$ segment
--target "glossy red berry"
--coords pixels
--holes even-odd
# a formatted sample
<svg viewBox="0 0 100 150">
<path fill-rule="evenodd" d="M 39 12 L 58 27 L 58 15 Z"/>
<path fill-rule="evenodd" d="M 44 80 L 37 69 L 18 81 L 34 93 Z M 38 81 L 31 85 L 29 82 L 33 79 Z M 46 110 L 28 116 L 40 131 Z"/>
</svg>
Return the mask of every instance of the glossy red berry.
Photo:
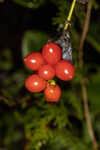
<svg viewBox="0 0 100 150">
<path fill-rule="evenodd" d="M 62 60 L 60 61 L 55 65 L 56 75 L 58 78 L 65 81 L 70 80 L 75 76 L 75 69 L 73 65 L 72 66 L 72 62 L 71 64 L 70 62 L 65 60 Z"/>
<path fill-rule="evenodd" d="M 49 64 L 45 65 L 43 65 L 38 71 L 39 76 L 44 79 L 46 80 L 50 80 L 54 78 L 55 74 L 55 69 L 53 68 L 54 67 Z"/>
<path fill-rule="evenodd" d="M 60 85 L 55 85 L 55 86 L 48 84 L 46 89 L 44 90 L 44 94 L 46 98 L 46 101 L 49 102 L 58 102 L 60 98 L 61 94 L 61 90 L 59 86 Z"/>
<path fill-rule="evenodd" d="M 31 92 L 40 92 L 45 89 L 47 84 L 45 80 L 39 77 L 38 75 L 34 74 L 35 75 L 31 75 L 26 79 L 25 86 L 27 89 L 28 90 Z"/>
<path fill-rule="evenodd" d="M 45 61 L 42 55 L 40 55 L 42 54 L 38 52 L 34 52 L 30 54 L 25 57 L 24 60 L 25 65 L 31 70 L 38 70 L 44 63 L 45 65 Z"/>
<path fill-rule="evenodd" d="M 52 42 L 49 42 L 45 44 L 42 50 L 42 54 L 45 60 L 50 64 L 52 64 L 52 65 L 57 63 L 61 58 L 61 49 L 57 44 Z"/>
</svg>

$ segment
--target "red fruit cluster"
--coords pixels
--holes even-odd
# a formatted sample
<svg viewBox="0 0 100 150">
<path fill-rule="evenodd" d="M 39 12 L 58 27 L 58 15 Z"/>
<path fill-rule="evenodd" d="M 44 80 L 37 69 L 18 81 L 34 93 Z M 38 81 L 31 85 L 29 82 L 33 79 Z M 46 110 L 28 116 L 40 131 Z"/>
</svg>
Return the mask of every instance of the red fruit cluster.
<svg viewBox="0 0 100 150">
<path fill-rule="evenodd" d="M 42 50 L 42 53 L 38 52 L 34 52 L 30 54 L 25 57 L 24 62 L 27 68 L 31 69 L 29 70 L 37 71 L 36 73 L 30 76 L 26 79 L 25 85 L 27 89 L 31 92 L 40 92 L 44 90 L 44 94 L 48 102 L 57 102 L 59 99 L 61 95 L 61 90 L 59 86 L 60 85 L 55 84 L 51 84 L 53 83 L 51 82 L 55 80 L 52 80 L 55 76 L 62 80 L 67 81 L 72 79 L 75 75 L 75 69 L 73 65 L 68 61 L 60 59 L 62 58 L 62 52 L 61 48 L 55 43 L 53 42 L 49 42 L 45 44 Z"/>
</svg>

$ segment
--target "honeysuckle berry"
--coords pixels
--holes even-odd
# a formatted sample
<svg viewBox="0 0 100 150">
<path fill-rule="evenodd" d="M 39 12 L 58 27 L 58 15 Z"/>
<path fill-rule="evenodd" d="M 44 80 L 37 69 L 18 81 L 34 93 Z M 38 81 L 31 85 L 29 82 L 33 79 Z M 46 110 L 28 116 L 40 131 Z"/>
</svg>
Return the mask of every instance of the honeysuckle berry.
<svg viewBox="0 0 100 150">
<path fill-rule="evenodd" d="M 44 79 L 46 80 L 50 80 L 54 78 L 55 74 L 55 71 L 54 67 L 49 64 L 45 64 L 47 65 L 43 65 L 38 71 L 39 76 Z"/>
<path fill-rule="evenodd" d="M 56 43 L 52 42 L 49 42 L 45 44 L 42 50 L 42 54 L 44 58 L 49 64 L 54 65 L 55 64 L 61 59 L 62 55 L 61 49 Z"/>
<path fill-rule="evenodd" d="M 34 52 L 28 55 L 24 58 L 24 62 L 27 68 L 31 69 L 29 70 L 34 70 L 34 71 L 38 70 L 41 66 L 45 64 L 45 61 L 43 57 L 40 52 Z"/>
<path fill-rule="evenodd" d="M 61 96 L 61 90 L 59 86 L 59 85 L 56 84 L 55 86 L 53 85 L 47 84 L 47 86 L 44 91 L 44 94 L 46 98 L 47 103 L 48 102 L 58 102 Z"/>
<path fill-rule="evenodd" d="M 40 78 L 37 74 L 32 74 L 34 75 L 31 75 L 27 78 L 25 82 L 25 86 L 27 89 L 29 91 L 34 93 L 35 92 L 40 92 L 46 88 L 47 83 L 44 79 Z"/>
<path fill-rule="evenodd" d="M 72 79 L 75 75 L 75 69 L 73 65 L 73 64 L 66 60 L 60 60 L 55 66 L 56 76 L 60 79 L 65 81 L 72 80 Z"/>
</svg>

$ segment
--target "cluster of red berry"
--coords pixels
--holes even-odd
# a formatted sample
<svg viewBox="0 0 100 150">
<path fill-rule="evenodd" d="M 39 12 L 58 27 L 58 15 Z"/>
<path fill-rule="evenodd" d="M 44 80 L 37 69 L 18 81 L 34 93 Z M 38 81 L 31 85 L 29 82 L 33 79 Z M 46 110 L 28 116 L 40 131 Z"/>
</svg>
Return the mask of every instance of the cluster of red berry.
<svg viewBox="0 0 100 150">
<path fill-rule="evenodd" d="M 34 52 L 26 56 L 24 60 L 25 65 L 30 69 L 37 72 L 34 74 L 29 76 L 26 80 L 25 85 L 27 89 L 31 92 L 40 92 L 43 90 L 44 90 L 44 94 L 48 102 L 57 102 L 59 99 L 61 95 L 61 90 L 59 86 L 60 85 L 55 84 L 54 80 L 52 80 L 55 76 L 62 80 L 66 81 L 70 80 L 74 77 L 75 73 L 75 69 L 73 65 L 69 61 L 60 59 L 62 58 L 62 52 L 61 48 L 55 43 L 53 42 L 49 42 L 45 44 L 42 50 L 42 53 L 38 52 Z"/>
</svg>

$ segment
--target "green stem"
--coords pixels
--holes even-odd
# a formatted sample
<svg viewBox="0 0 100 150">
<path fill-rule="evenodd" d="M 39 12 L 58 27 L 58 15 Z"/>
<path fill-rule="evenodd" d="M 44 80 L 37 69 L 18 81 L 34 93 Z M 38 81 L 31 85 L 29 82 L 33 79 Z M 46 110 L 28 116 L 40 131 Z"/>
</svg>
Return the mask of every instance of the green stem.
<svg viewBox="0 0 100 150">
<path fill-rule="evenodd" d="M 56 81 L 54 80 L 49 80 L 48 83 L 53 86 L 57 85 L 56 84 Z"/>
<path fill-rule="evenodd" d="M 67 30 L 69 24 L 67 23 L 70 22 L 72 15 L 76 2 L 76 0 L 73 0 L 69 13 L 68 18 L 67 16 L 67 21 L 65 25 L 64 30 Z"/>
</svg>

